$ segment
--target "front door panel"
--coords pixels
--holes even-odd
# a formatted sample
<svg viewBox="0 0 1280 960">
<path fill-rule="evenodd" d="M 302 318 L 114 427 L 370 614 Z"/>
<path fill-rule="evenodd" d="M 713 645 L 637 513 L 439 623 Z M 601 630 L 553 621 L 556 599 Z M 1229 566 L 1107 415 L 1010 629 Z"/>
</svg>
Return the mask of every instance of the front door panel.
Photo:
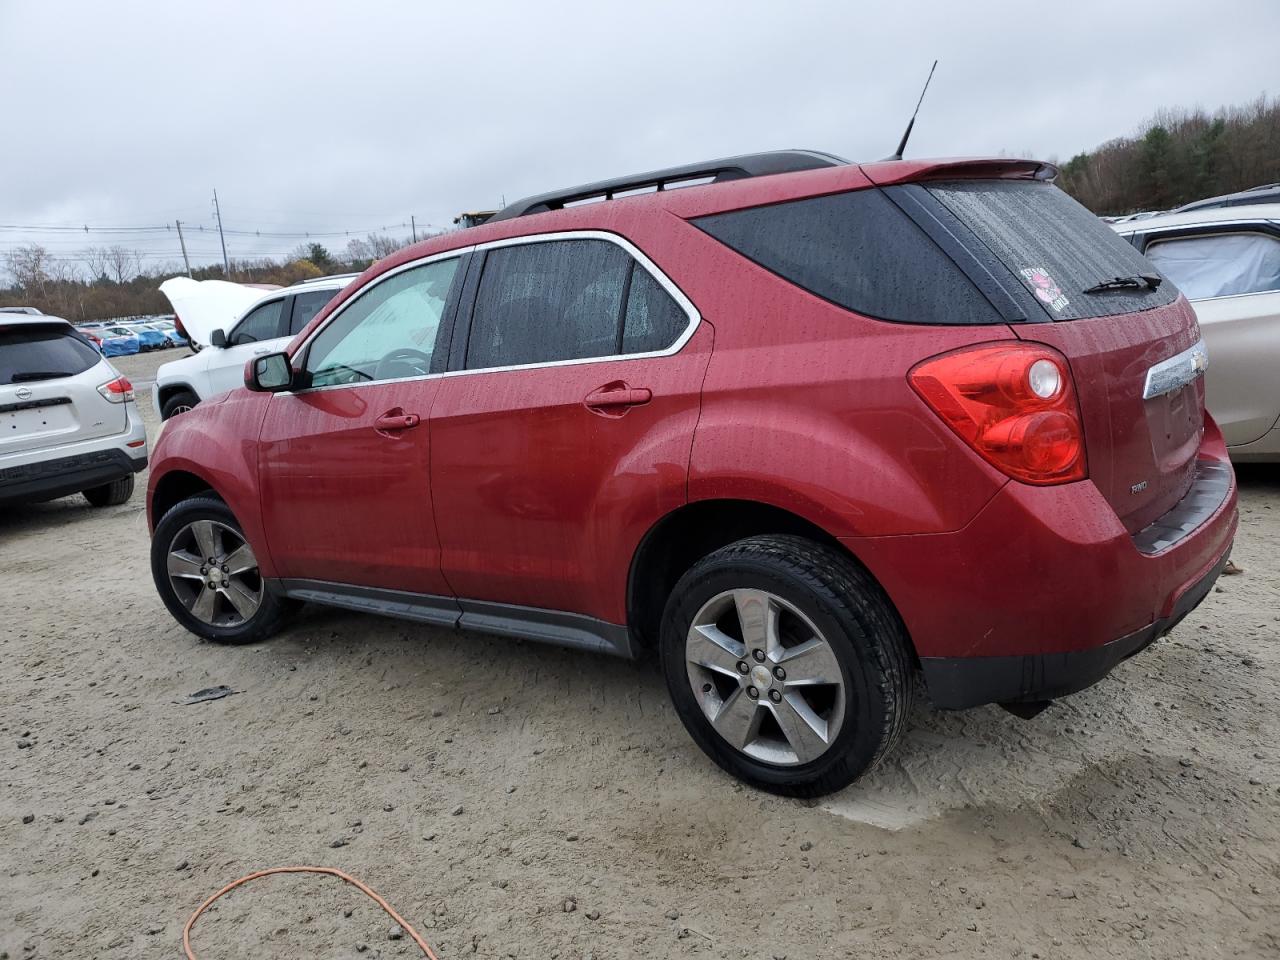
<svg viewBox="0 0 1280 960">
<path fill-rule="evenodd" d="M 440 381 L 430 378 L 324 389 L 272 396 L 260 435 L 260 465 L 264 526 L 280 577 L 312 579 L 431 594 L 448 593 L 439 572 L 439 552 L 432 521 L 427 414 Z M 417 426 L 403 426 L 417 416 Z"/>
<path fill-rule="evenodd" d="M 1240 445 L 1259 439 L 1271 429 L 1280 417 L 1280 390 L 1276 389 L 1276 358 L 1280 344 L 1280 292 L 1267 292 L 1201 300 L 1193 302 L 1209 355 L 1209 365 L 1206 375 L 1206 405 L 1222 430 L 1227 445 Z"/>
</svg>

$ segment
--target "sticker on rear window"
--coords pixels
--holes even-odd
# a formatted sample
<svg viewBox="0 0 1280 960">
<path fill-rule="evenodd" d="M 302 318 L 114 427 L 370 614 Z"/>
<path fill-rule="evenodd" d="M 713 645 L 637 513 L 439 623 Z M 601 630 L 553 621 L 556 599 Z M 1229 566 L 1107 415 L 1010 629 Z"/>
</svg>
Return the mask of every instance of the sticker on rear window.
<svg viewBox="0 0 1280 960">
<path fill-rule="evenodd" d="M 1037 267 L 1023 268 L 1020 272 L 1023 277 L 1031 286 L 1036 297 L 1057 312 L 1061 312 L 1069 303 L 1068 298 L 1063 294 L 1061 289 L 1044 267 Z"/>
</svg>

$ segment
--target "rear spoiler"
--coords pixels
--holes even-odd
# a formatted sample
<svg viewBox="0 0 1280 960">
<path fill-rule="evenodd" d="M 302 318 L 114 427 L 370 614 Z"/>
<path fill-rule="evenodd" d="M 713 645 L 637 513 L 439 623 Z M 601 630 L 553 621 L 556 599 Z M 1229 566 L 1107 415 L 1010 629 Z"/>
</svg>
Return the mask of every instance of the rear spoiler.
<svg viewBox="0 0 1280 960">
<path fill-rule="evenodd" d="M 874 183 L 880 186 L 909 182 L 966 179 L 1024 179 L 1052 182 L 1059 173 L 1058 167 L 1050 163 L 1026 159 L 973 158 L 948 160 L 889 161 L 860 164 L 861 170 Z"/>
</svg>

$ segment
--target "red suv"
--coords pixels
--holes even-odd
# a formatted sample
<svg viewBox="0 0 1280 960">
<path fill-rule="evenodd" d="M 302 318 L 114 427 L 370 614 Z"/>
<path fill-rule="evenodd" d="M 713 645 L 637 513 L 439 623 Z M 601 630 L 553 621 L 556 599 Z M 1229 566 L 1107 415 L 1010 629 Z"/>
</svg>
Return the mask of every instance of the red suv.
<svg viewBox="0 0 1280 960">
<path fill-rule="evenodd" d="M 199 637 L 241 643 L 269 637 L 301 600 L 627 656 L 657 649 L 676 709 L 699 746 L 732 774 L 776 792 L 811 796 L 848 784 L 890 750 L 909 712 L 917 671 L 938 708 L 999 703 L 1022 715 L 1091 684 L 1170 629 L 1208 593 L 1229 552 L 1237 522 L 1234 479 L 1218 429 L 1203 410 L 1204 347 L 1189 303 L 1134 249 L 1054 186 L 1051 165 L 1005 160 L 848 163 L 824 154 L 795 151 L 739 157 L 595 184 L 516 202 L 482 225 L 421 242 L 377 263 L 330 303 L 283 352 L 254 359 L 245 385 L 170 423 L 157 445 L 149 488 L 153 578 L 172 615 Z"/>
</svg>

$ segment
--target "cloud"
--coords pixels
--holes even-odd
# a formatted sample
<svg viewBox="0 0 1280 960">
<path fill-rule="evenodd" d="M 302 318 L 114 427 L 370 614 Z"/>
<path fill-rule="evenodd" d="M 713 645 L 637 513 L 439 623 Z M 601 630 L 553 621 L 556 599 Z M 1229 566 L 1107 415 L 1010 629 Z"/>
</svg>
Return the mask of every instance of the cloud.
<svg viewBox="0 0 1280 960">
<path fill-rule="evenodd" d="M 1223 105 L 1253 98 L 1275 79 L 1273 40 L 1280 32 L 1280 5 L 1263 0 L 1224 5 L 1229 12 L 1189 0 L 1124 3 L 1078 0 L 1067 8 L 1014 8 L 1003 2 L 865 3 L 466 3 L 275 4 L 259 2 L 83 4 L 72 17 L 60 4 L 0 4 L 0 87 L 6 91 L 6 145 L 0 153 L 4 224 L 160 224 L 183 218 L 198 262 L 219 259 L 209 195 L 217 187 L 227 227 L 267 231 L 392 229 L 414 214 L 420 224 L 446 225 L 455 213 L 578 182 L 739 152 L 799 145 L 868 160 L 893 150 L 933 57 L 941 61 L 908 151 L 915 156 L 1025 152 L 1062 158 L 1127 132 L 1161 106 Z M 0 249 L 34 237 L 62 256 L 90 242 L 84 236 L 0 231 Z M 284 253 L 297 239 L 228 237 L 232 256 Z M 177 255 L 176 235 L 147 235 L 147 240 L 99 236 L 98 242 L 128 241 L 154 256 Z"/>
</svg>

